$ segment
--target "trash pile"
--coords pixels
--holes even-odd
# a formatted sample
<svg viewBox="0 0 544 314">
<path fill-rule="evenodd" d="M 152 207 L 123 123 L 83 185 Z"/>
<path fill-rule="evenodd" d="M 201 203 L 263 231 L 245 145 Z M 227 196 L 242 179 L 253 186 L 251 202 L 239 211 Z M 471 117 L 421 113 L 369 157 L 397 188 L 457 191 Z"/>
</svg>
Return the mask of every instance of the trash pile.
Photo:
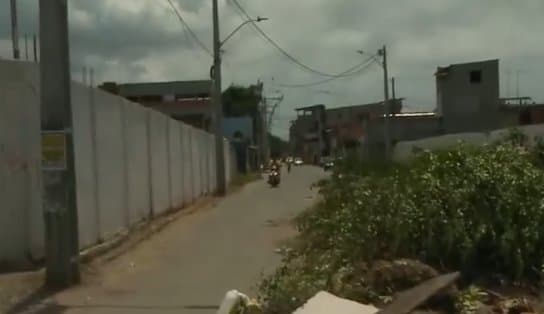
<svg viewBox="0 0 544 314">
<path fill-rule="evenodd" d="M 387 299 L 383 299 L 375 304 L 364 304 L 339 295 L 345 295 L 341 288 L 336 292 L 330 291 L 320 291 L 291 313 L 296 314 L 326 314 L 331 313 L 356 314 L 397 314 L 420 313 L 501 314 L 517 314 L 544 313 L 544 302 L 537 294 L 519 291 L 517 296 L 504 294 L 472 285 L 461 289 L 457 288 L 462 275 L 458 272 L 446 274 L 440 274 L 431 267 L 420 262 L 412 260 L 399 260 L 391 262 L 381 261 L 377 262 L 370 272 L 371 276 L 363 279 L 372 283 L 378 291 L 382 289 L 392 289 L 397 292 Z M 259 302 L 236 290 L 227 292 L 217 314 L 265 314 L 270 313 L 267 309 L 266 304 L 259 304 Z"/>
</svg>

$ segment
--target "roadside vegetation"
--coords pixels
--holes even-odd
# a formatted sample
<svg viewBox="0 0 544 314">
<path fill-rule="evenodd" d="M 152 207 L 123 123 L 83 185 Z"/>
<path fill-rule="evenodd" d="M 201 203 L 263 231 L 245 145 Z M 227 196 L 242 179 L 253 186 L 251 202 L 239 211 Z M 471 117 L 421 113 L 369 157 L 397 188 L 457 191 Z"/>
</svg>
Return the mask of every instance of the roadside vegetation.
<svg viewBox="0 0 544 314">
<path fill-rule="evenodd" d="M 540 283 L 544 261 L 544 150 L 541 144 L 528 149 L 524 135 L 514 130 L 509 136 L 496 143 L 480 147 L 473 147 L 461 144 L 448 150 L 432 152 L 422 152 L 409 163 L 401 165 L 366 165 L 358 160 L 349 158 L 337 166 L 331 178 L 319 184 L 323 198 L 322 202 L 296 219 L 296 226 L 300 233 L 293 246 L 285 251 L 283 265 L 272 275 L 264 279 L 260 285 L 261 299 L 268 313 L 290 313 L 318 291 L 323 290 L 363 303 L 384 304 L 390 302 L 395 293 L 409 288 L 440 273 L 459 270 L 462 274 L 461 292 L 449 292 L 437 306 L 425 305 L 442 312 L 473 313 L 491 299 L 486 289 L 510 286 L 522 287 L 527 295 Z M 533 308 L 522 308 L 526 312 L 531 312 Z"/>
</svg>

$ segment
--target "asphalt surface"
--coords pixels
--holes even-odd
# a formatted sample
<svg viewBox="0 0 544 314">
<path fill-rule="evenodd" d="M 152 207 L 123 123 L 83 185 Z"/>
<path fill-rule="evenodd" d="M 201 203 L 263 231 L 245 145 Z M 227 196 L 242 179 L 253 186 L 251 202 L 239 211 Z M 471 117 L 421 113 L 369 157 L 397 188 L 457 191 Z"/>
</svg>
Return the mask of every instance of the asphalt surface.
<svg viewBox="0 0 544 314">
<path fill-rule="evenodd" d="M 114 260 L 102 266 L 98 274 L 92 276 L 81 286 L 56 295 L 27 312 L 40 314 L 59 313 L 79 314 L 84 313 L 100 314 L 107 313 L 174 313 L 203 314 L 214 313 L 227 290 L 236 289 L 254 296 L 256 285 L 263 273 L 270 273 L 281 261 L 276 251 L 283 241 L 294 235 L 294 231 L 287 221 L 316 202 L 318 191 L 309 187 L 325 175 L 322 169 L 304 166 L 293 168 L 288 175 L 284 169 L 280 186 L 276 188 L 269 187 L 264 180 L 251 183 L 241 190 L 221 200 L 217 206 L 199 211 L 194 214 L 182 217 L 160 232 Z"/>
</svg>

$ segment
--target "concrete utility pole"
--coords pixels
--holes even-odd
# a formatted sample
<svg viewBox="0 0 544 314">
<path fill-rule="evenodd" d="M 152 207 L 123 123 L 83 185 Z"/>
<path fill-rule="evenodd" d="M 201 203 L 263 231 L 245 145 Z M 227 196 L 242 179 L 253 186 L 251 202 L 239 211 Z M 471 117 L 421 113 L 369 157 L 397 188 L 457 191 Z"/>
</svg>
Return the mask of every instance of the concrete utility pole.
<svg viewBox="0 0 544 314">
<path fill-rule="evenodd" d="M 225 168 L 224 147 L 222 123 L 223 116 L 222 97 L 222 89 L 221 85 L 222 81 L 221 70 L 221 44 L 219 24 L 218 4 L 218 0 L 212 0 L 213 27 L 213 50 L 214 54 L 213 79 L 213 105 L 215 112 L 215 135 L 216 157 L 216 164 L 217 194 L 220 196 L 225 195 L 226 191 L 226 179 Z"/>
<path fill-rule="evenodd" d="M 264 147 L 265 161 L 268 161 L 270 158 L 270 151 L 269 134 L 271 134 L 271 128 L 273 120 L 273 117 L 275 113 L 276 109 L 283 100 L 285 95 L 283 95 L 279 97 L 268 97 L 270 98 L 263 97 L 264 105 L 265 103 L 264 112 L 265 127 L 264 132 Z M 268 100 L 275 101 L 271 108 L 270 113 L 268 113 Z"/>
<path fill-rule="evenodd" d="M 392 92 L 392 99 L 395 100 L 396 100 L 396 90 L 395 81 L 395 77 L 392 77 L 391 80 L 392 88 L 391 86 Z"/>
<path fill-rule="evenodd" d="M 518 69 L 516 72 L 516 97 L 520 98 L 520 94 L 519 77 L 520 72 Z"/>
<path fill-rule="evenodd" d="M 58 288 L 64 288 L 79 283 L 80 279 L 79 266 L 79 254 L 78 223 L 76 201 L 76 183 L 75 179 L 71 105 L 69 48 L 68 31 L 68 15 L 67 0 L 39 0 L 40 31 L 41 36 L 40 45 L 41 61 L 40 66 L 41 91 L 42 167 L 44 174 L 43 180 L 44 192 L 44 209 L 46 240 L 46 284 L 51 287 Z"/>
<path fill-rule="evenodd" d="M 12 39 L 13 51 L 13 55 L 14 59 L 20 59 L 19 40 L 18 28 L 17 15 L 17 5 L 16 0 L 10 0 L 11 16 L 11 31 Z"/>
<path fill-rule="evenodd" d="M 33 47 L 34 61 L 37 62 L 38 62 L 38 58 L 37 45 L 37 37 L 35 33 L 33 36 Z"/>
<path fill-rule="evenodd" d="M 383 62 L 382 64 L 384 76 L 384 133 L 385 155 L 386 159 L 388 159 L 390 155 L 391 146 L 389 124 L 389 116 L 390 112 L 389 105 L 389 88 L 388 84 L 389 80 L 388 76 L 387 59 L 387 52 L 385 44 L 382 49 L 377 53 L 383 57 Z"/>
<path fill-rule="evenodd" d="M 28 38 L 28 34 L 25 34 L 24 38 L 25 42 L 25 58 L 27 62 L 29 59 L 29 55 Z"/>
</svg>

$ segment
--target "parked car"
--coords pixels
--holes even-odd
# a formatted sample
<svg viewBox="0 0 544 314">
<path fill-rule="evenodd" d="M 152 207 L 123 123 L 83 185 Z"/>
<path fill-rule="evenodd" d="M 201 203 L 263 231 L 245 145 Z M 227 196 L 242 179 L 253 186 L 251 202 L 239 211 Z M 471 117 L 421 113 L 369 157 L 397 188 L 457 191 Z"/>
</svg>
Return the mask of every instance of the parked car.
<svg viewBox="0 0 544 314">
<path fill-rule="evenodd" d="M 294 160 L 294 165 L 299 166 L 303 165 L 304 162 L 303 161 L 300 157 L 296 157 Z"/>
</svg>

